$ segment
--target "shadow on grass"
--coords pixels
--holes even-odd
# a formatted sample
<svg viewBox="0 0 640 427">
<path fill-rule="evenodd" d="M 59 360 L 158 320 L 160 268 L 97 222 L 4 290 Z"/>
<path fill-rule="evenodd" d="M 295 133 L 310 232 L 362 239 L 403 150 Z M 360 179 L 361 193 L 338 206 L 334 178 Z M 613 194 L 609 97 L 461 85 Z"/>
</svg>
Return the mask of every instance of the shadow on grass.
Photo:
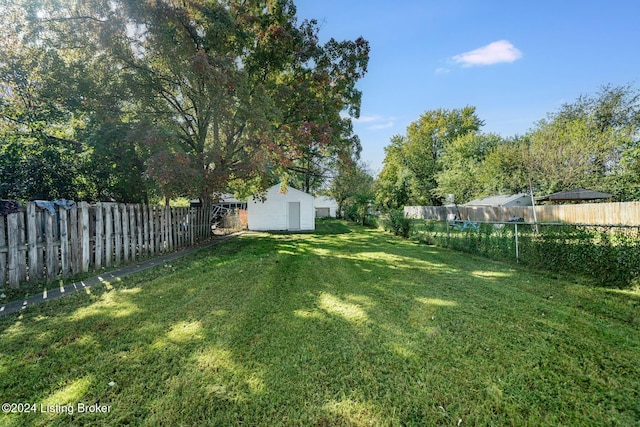
<svg viewBox="0 0 640 427">
<path fill-rule="evenodd" d="M 0 319 L 0 386 L 6 399 L 63 404 L 83 402 L 111 405 L 110 414 L 10 414 L 3 425 L 87 424 L 208 425 L 452 425 L 463 419 L 466 424 L 558 424 L 600 419 L 596 402 L 604 397 L 612 415 L 624 421 L 639 415 L 633 404 L 636 388 L 626 375 L 639 370 L 632 360 L 639 343 L 624 340 L 631 328 L 608 328 L 609 342 L 616 344 L 618 353 L 603 357 L 589 352 L 592 338 L 568 337 L 570 312 L 563 306 L 514 287 L 514 281 L 535 280 L 535 276 L 521 276 L 507 267 L 394 238 L 378 232 L 338 223 L 338 233 L 247 235 L 219 247 L 202 251 L 183 260 L 124 280 L 91 295 L 79 295 L 33 309 L 12 320 Z M 600 380 L 610 374 L 622 392 L 613 396 Z M 577 357 L 594 371 L 578 373 L 566 360 Z"/>
</svg>

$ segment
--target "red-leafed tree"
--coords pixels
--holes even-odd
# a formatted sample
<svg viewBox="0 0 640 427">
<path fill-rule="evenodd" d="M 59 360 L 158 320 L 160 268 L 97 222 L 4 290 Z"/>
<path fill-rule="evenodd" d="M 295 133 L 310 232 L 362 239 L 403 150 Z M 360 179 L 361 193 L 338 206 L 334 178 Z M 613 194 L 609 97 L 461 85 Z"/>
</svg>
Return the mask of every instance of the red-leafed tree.
<svg viewBox="0 0 640 427">
<path fill-rule="evenodd" d="M 358 116 L 361 96 L 355 85 L 366 71 L 369 49 L 366 40 L 318 42 L 318 24 L 314 21 L 298 22 L 293 0 L 88 0 L 81 2 L 66 0 L 14 0 L 28 17 L 29 30 L 19 29 L 33 48 L 60 53 L 61 67 L 53 86 L 66 89 L 63 96 L 78 102 L 75 107 L 82 111 L 82 129 L 104 129 L 103 119 L 114 120 L 131 135 L 152 134 L 136 152 L 149 155 L 147 174 L 155 180 L 166 197 L 178 193 L 196 195 L 208 201 L 213 193 L 226 190 L 233 182 L 252 182 L 254 192 L 266 187 L 273 174 L 309 172 L 313 164 L 350 158 L 361 149 L 353 134 L 350 119 Z M 64 69 L 88 70 L 65 79 Z M 100 143 L 100 132 L 92 132 L 96 143 Z"/>
</svg>

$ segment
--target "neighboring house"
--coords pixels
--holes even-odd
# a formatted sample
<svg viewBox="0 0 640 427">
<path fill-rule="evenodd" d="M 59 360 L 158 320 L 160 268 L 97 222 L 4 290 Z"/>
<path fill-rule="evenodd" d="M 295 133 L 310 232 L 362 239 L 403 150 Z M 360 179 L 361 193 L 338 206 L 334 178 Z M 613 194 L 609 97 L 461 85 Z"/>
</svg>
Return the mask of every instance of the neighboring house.
<svg viewBox="0 0 640 427">
<path fill-rule="evenodd" d="M 248 218 L 248 226 L 249 230 L 260 231 L 277 231 L 281 230 L 300 231 L 315 230 L 315 221 L 314 200 L 313 196 L 288 186 L 281 192 L 281 184 L 276 184 L 267 190 L 264 201 L 254 197 L 250 197 L 247 204 Z"/>
<path fill-rule="evenodd" d="M 328 217 L 335 218 L 337 213 L 338 205 L 335 199 L 327 196 L 320 196 L 315 198 L 314 202 L 315 208 L 315 218 L 324 218 Z"/>
<path fill-rule="evenodd" d="M 463 206 L 472 207 L 483 207 L 487 206 L 494 207 L 509 207 L 528 206 L 532 206 L 532 201 L 531 196 L 525 193 L 520 193 L 513 195 L 507 195 L 493 196 L 481 199 L 474 200 L 467 203 Z"/>
</svg>

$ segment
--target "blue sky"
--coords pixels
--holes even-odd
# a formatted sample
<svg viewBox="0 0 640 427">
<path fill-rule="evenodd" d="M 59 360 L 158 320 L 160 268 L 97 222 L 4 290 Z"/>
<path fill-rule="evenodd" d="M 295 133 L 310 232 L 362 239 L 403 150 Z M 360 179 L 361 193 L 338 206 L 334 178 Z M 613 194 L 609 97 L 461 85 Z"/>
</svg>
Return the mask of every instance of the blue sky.
<svg viewBox="0 0 640 427">
<path fill-rule="evenodd" d="M 478 116 L 485 121 L 484 132 L 494 132 L 506 137 L 526 133 L 535 123 L 567 102 L 573 102 L 580 94 L 594 94 L 604 84 L 640 86 L 640 0 L 544 0 L 530 1 L 508 0 L 395 0 L 295 0 L 299 20 L 314 18 L 321 24 L 320 37 L 323 42 L 333 37 L 339 40 L 363 37 L 370 42 L 371 49 L 368 73 L 357 85 L 363 93 L 361 116 L 354 126 L 363 146 L 362 158 L 375 174 L 381 170 L 385 147 L 394 134 L 404 134 L 408 125 L 426 111 L 440 108 L 453 109 L 471 105 L 476 107 Z"/>
</svg>

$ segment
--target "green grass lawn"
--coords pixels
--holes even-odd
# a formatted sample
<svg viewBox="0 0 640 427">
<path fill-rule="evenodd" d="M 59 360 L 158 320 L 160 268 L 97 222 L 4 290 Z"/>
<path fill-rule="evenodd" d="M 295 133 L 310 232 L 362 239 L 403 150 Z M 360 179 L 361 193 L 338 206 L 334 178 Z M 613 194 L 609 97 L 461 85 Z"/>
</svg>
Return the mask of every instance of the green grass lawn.
<svg viewBox="0 0 640 427">
<path fill-rule="evenodd" d="M 336 221 L 320 222 L 315 234 L 246 234 L 223 245 L 203 250 L 185 259 L 82 294 L 75 294 L 0 320 L 0 401 L 36 404 L 36 413 L 0 415 L 0 426 L 35 425 L 243 425 L 363 426 L 378 425 L 462 425 L 636 425 L 640 424 L 640 295 L 635 292 L 596 288 L 509 265 L 393 237 L 381 232 Z M 78 413 L 79 404 L 109 406 L 109 413 Z"/>
</svg>

